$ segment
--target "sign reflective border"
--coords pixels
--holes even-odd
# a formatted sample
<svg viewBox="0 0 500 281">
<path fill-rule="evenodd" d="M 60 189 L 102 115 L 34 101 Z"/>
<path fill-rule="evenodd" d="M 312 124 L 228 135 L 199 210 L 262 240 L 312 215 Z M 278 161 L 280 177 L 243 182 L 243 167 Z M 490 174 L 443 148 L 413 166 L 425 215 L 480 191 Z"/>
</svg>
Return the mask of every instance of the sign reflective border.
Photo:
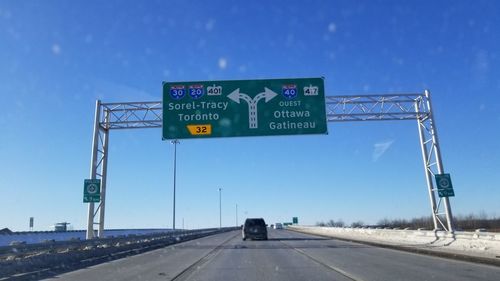
<svg viewBox="0 0 500 281">
<path fill-rule="evenodd" d="M 324 78 L 301 78 L 294 79 L 243 80 L 223 81 L 163 82 L 163 139 L 253 136 L 315 134 L 327 134 L 327 126 L 324 87 Z"/>
</svg>

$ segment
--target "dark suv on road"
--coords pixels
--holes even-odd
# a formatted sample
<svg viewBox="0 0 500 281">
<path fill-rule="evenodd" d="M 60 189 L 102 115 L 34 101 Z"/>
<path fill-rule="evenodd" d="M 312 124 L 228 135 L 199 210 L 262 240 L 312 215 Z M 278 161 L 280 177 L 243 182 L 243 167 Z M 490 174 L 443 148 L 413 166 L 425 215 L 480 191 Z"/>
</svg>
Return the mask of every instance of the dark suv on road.
<svg viewBox="0 0 500 281">
<path fill-rule="evenodd" d="M 243 227 L 242 232 L 242 238 L 243 240 L 250 239 L 260 239 L 267 240 L 268 238 L 267 230 L 267 226 L 263 218 L 247 218 Z"/>
</svg>

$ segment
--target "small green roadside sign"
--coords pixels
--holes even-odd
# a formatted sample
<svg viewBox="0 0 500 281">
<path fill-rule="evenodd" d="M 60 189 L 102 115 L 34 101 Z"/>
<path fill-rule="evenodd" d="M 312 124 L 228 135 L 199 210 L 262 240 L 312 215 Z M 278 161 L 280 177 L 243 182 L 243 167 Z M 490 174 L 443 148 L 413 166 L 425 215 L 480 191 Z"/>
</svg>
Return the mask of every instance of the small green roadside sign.
<svg viewBox="0 0 500 281">
<path fill-rule="evenodd" d="M 451 197 L 455 196 L 452 183 L 450 174 L 436 174 L 435 176 L 436 184 L 438 191 L 438 196 L 441 197 Z"/>
<path fill-rule="evenodd" d="M 85 179 L 84 182 L 84 188 L 83 201 L 84 203 L 95 202 L 100 202 L 100 194 L 101 180 L 99 179 Z"/>
<path fill-rule="evenodd" d="M 298 224 L 298 217 L 293 217 L 292 220 L 293 224 Z"/>
<path fill-rule="evenodd" d="M 163 82 L 163 124 L 162 133 L 163 139 L 208 138 L 221 137 L 285 135 L 312 134 L 327 134 L 327 127 L 324 82 L 323 78 L 300 78 L 296 79 L 274 79 L 252 80 L 172 82 Z"/>
</svg>

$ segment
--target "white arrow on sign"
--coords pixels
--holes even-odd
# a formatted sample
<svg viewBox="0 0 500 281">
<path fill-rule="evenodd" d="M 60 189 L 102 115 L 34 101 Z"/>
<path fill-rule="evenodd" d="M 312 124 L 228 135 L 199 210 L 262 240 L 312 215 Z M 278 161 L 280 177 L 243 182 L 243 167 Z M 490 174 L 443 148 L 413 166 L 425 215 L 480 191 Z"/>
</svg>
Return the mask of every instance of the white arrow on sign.
<svg viewBox="0 0 500 281">
<path fill-rule="evenodd" d="M 227 97 L 235 102 L 239 104 L 241 99 L 245 100 L 249 107 L 249 128 L 252 129 L 258 128 L 257 109 L 257 104 L 261 99 L 265 99 L 266 103 L 278 95 L 278 94 L 266 87 L 264 87 L 264 92 L 257 94 L 252 100 L 246 93 L 241 93 L 239 88 L 230 93 Z"/>
</svg>

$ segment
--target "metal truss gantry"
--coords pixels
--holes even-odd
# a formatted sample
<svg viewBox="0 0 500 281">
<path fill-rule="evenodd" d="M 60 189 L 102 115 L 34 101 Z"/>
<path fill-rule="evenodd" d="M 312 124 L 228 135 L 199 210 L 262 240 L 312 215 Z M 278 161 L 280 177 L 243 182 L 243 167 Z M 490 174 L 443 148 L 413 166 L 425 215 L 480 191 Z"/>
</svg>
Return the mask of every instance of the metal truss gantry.
<svg viewBox="0 0 500 281">
<path fill-rule="evenodd" d="M 434 184 L 434 175 L 444 173 L 437 132 L 431 104 L 430 92 L 426 89 L 423 94 L 360 95 L 344 96 L 326 96 L 326 102 L 327 118 L 328 122 L 369 121 L 406 120 L 417 120 L 428 193 L 431 205 L 432 219 L 436 230 L 454 231 L 451 208 L 448 197 L 438 198 L 437 189 Z M 109 150 L 109 131 L 116 129 L 149 128 L 162 128 L 162 102 L 137 102 L 115 103 L 102 103 L 98 100 L 96 104 L 93 143 L 90 175 L 90 179 L 101 179 L 101 200 L 96 210 L 93 202 L 88 204 L 88 222 L 86 239 L 91 239 L 95 237 L 94 224 L 98 225 L 98 238 L 104 237 L 104 226 L 106 195 L 107 162 Z"/>
</svg>

